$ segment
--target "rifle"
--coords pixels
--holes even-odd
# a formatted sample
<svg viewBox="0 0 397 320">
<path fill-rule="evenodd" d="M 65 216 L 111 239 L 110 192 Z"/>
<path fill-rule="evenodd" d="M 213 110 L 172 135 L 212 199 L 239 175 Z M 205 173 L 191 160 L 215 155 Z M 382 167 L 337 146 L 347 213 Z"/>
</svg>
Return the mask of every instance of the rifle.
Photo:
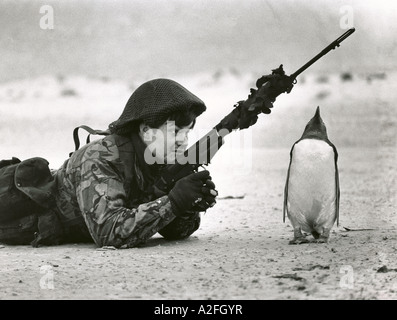
<svg viewBox="0 0 397 320">
<path fill-rule="evenodd" d="M 232 131 L 238 129 L 245 129 L 255 124 L 260 113 L 270 114 L 272 108 L 277 96 L 284 92 L 289 93 L 297 82 L 296 77 L 330 51 L 340 46 L 340 43 L 353 33 L 355 29 L 351 28 L 325 48 L 318 54 L 295 72 L 288 76 L 285 73 L 282 65 L 272 71 L 271 75 L 263 76 L 256 81 L 256 89 L 251 88 L 247 99 L 236 103 L 232 112 L 225 117 L 211 130 L 183 153 L 183 155 L 176 158 L 176 163 L 166 165 L 160 174 L 160 178 L 154 183 L 154 192 L 158 195 L 168 194 L 178 180 L 192 173 L 197 172 L 199 166 L 208 165 L 215 154 L 223 144 L 223 138 Z"/>
</svg>

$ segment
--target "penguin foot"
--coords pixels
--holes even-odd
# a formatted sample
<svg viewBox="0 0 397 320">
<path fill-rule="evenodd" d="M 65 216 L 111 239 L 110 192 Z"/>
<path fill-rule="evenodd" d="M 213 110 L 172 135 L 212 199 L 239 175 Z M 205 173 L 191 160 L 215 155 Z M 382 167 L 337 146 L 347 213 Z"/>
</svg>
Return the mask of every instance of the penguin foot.
<svg viewBox="0 0 397 320">
<path fill-rule="evenodd" d="M 299 244 L 307 243 L 311 242 L 309 240 L 302 236 L 303 237 L 294 238 L 293 240 L 289 241 L 289 244 L 292 245 L 296 244 L 300 245 Z"/>
<path fill-rule="evenodd" d="M 316 243 L 328 243 L 329 238 L 327 237 L 321 236 L 317 239 L 314 239 L 313 242 Z"/>
</svg>

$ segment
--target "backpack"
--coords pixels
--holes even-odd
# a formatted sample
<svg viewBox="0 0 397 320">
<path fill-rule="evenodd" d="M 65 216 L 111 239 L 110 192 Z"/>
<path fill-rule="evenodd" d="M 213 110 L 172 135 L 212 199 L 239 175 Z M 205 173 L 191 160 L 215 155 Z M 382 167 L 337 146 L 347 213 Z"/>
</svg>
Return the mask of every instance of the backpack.
<svg viewBox="0 0 397 320">
<path fill-rule="evenodd" d="M 59 236 L 62 232 L 59 220 L 54 212 L 56 205 L 55 199 L 56 189 L 56 182 L 50 171 L 48 160 L 38 157 L 30 158 L 23 161 L 13 156 L 12 159 L 0 160 L 0 242 L 8 244 L 27 244 L 31 243 L 34 247 L 40 244 L 56 244 L 59 240 Z M 73 134 L 75 145 L 75 151 L 79 148 L 80 144 L 78 133 L 79 128 L 86 130 L 89 134 L 86 142 L 90 143 L 90 135 L 94 134 L 103 135 L 109 135 L 108 131 L 94 130 L 84 124 L 74 129 Z"/>
<path fill-rule="evenodd" d="M 39 216 L 55 205 L 54 191 L 55 185 L 55 181 L 48 166 L 49 164 L 47 160 L 37 157 L 21 161 L 17 158 L 13 157 L 12 159 L 0 161 L 0 242 L 12 244 L 26 244 L 26 240 L 33 240 L 34 234 L 37 230 Z"/>
</svg>

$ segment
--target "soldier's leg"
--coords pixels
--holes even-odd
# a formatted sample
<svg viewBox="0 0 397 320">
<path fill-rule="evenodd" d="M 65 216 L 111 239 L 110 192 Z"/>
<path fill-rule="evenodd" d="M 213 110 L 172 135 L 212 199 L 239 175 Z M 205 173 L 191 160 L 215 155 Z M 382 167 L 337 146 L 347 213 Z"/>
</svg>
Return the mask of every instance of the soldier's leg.
<svg viewBox="0 0 397 320">
<path fill-rule="evenodd" d="M 163 236 L 166 240 L 177 240 L 184 239 L 188 237 L 192 234 L 199 228 L 201 219 L 200 218 L 200 212 L 195 212 L 194 214 L 184 217 L 177 217 L 173 220 L 166 226 L 160 230 L 159 229 L 159 234 Z"/>
</svg>

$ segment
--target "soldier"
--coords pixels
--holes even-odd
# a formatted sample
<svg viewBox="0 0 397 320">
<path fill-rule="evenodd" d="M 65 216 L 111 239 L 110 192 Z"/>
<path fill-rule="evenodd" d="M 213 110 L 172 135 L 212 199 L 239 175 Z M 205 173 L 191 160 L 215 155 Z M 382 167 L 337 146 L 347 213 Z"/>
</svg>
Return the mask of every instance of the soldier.
<svg viewBox="0 0 397 320">
<path fill-rule="evenodd" d="M 200 212 L 205 211 L 216 203 L 217 192 L 208 171 L 197 172 L 178 180 L 167 195 L 153 187 L 162 167 L 174 159 L 176 154 L 185 150 L 187 146 L 187 133 L 195 124 L 196 119 L 206 108 L 204 103 L 180 84 L 168 79 L 154 79 L 143 84 L 133 92 L 118 120 L 111 123 L 108 129 L 108 135 L 101 139 L 91 142 L 73 153 L 58 170 L 49 172 L 47 160 L 40 158 L 29 159 L 8 169 L 15 170 L 15 181 L 19 181 L 18 188 L 35 202 L 27 202 L 14 218 L 11 211 L 7 210 L 0 217 L 0 242 L 14 244 L 50 245 L 74 242 L 95 242 L 98 246 L 133 247 L 143 243 L 158 232 L 165 238 L 171 240 L 187 238 L 200 227 Z M 36 203 L 42 205 L 42 209 L 36 211 L 37 205 L 33 206 Z"/>
<path fill-rule="evenodd" d="M 132 247 L 141 244 L 158 232 L 167 239 L 182 239 L 188 237 L 200 227 L 200 211 L 204 211 L 215 204 L 217 193 L 208 171 L 194 173 L 178 181 L 168 194 L 162 194 L 153 189 L 153 183 L 158 178 L 161 167 L 174 159 L 177 152 L 182 152 L 186 149 L 188 130 L 194 127 L 196 119 L 206 108 L 202 101 L 178 83 L 167 79 L 155 79 L 142 84 L 130 97 L 120 118 L 109 125 L 110 135 L 86 145 L 74 153 L 55 174 L 57 183 L 56 201 L 58 214 L 63 230 L 63 240 L 75 241 L 92 238 L 98 246 Z M 86 224 L 81 224 L 82 218 Z"/>
</svg>

